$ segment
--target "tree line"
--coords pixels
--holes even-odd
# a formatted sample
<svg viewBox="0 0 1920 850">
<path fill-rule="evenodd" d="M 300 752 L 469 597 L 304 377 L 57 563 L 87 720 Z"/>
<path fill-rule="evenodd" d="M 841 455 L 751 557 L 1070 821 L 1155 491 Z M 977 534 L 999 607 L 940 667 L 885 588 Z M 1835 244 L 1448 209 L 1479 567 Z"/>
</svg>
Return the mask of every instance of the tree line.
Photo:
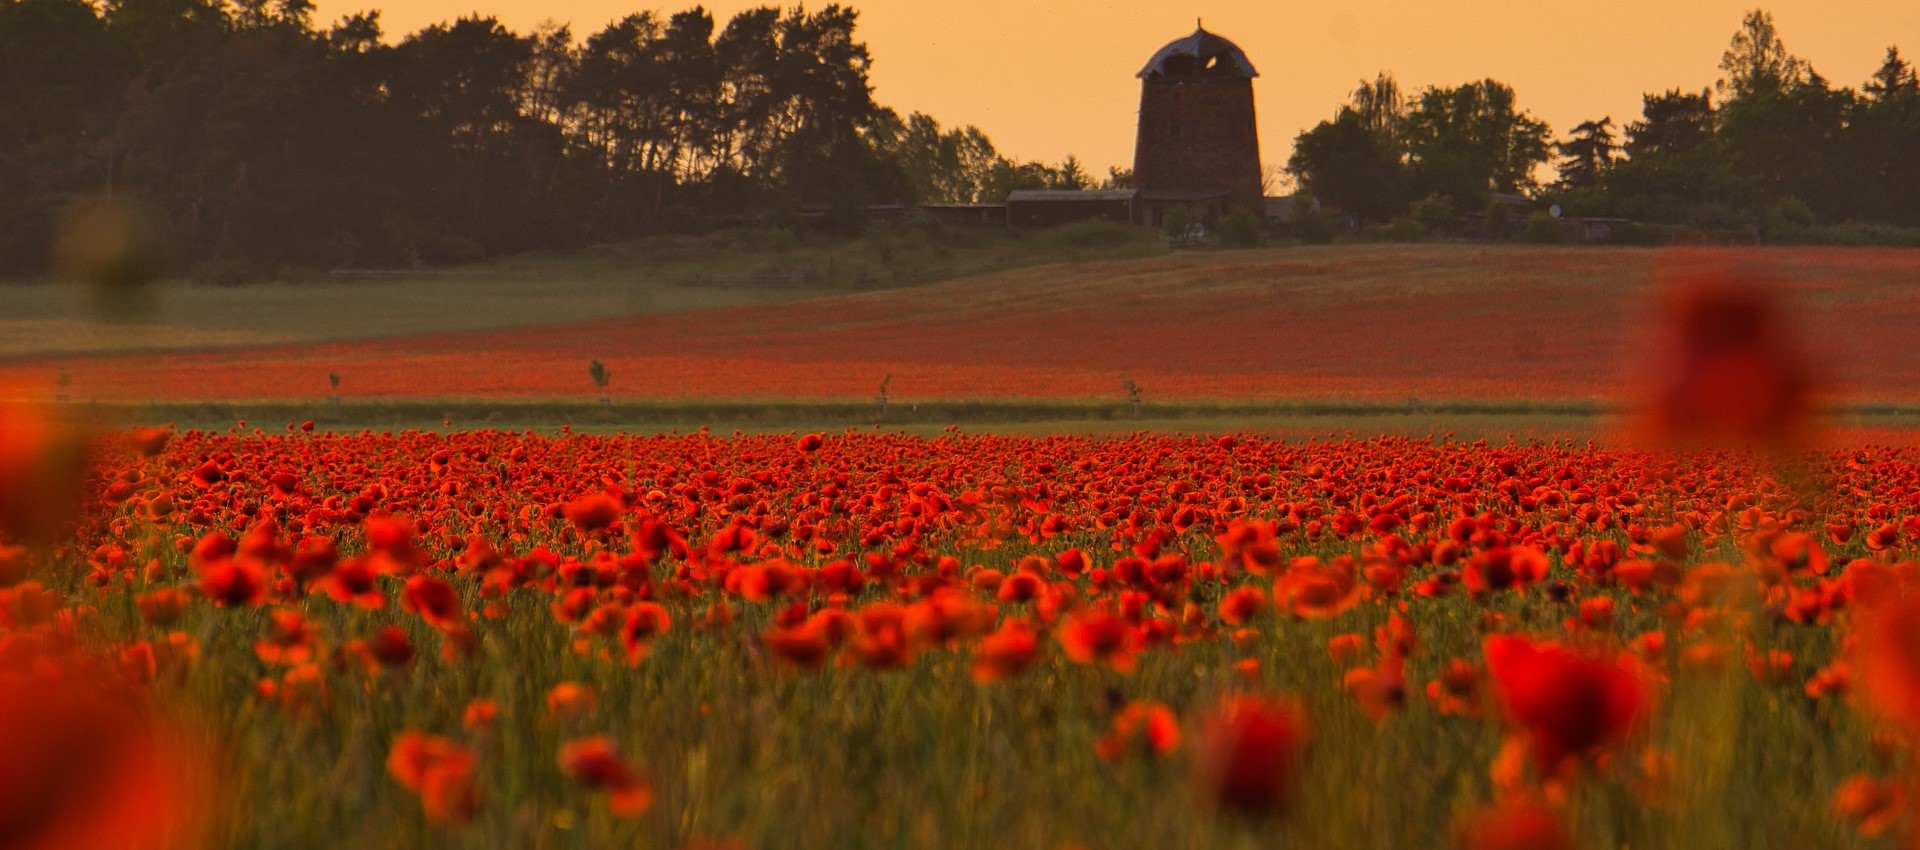
<svg viewBox="0 0 1920 850">
<path fill-rule="evenodd" d="M 1878 71 L 1859 88 L 1836 86 L 1786 47 L 1769 13 L 1756 9 L 1745 16 L 1722 57 L 1720 81 L 1699 93 L 1678 89 L 1644 95 L 1642 116 L 1621 126 L 1608 116 L 1582 122 L 1557 143 L 1546 124 L 1517 105 L 1513 88 L 1494 80 L 1426 89 L 1409 97 L 1388 73 L 1360 84 L 1347 105 L 1298 137 L 1287 169 L 1316 197 L 1366 221 L 1385 222 L 1412 214 L 1476 214 L 1488 209 L 1494 193 L 1520 194 L 1559 205 L 1571 215 L 1604 216 L 1774 238 L 1920 242 L 1907 228 L 1920 228 L 1920 81 L 1897 47 L 1888 47 Z M 1550 163 L 1559 179 L 1545 182 L 1536 176 Z"/>
<path fill-rule="evenodd" d="M 127 199 L 147 208 L 180 259 L 244 275 L 288 266 L 329 267 L 466 261 L 494 253 L 581 245 L 732 221 L 853 212 L 875 203 L 966 202 L 1002 197 L 1012 188 L 1083 187 L 1098 183 L 1072 158 L 1057 165 L 1010 160 L 976 127 L 945 128 L 921 113 L 903 117 L 874 103 L 868 73 L 873 58 L 856 33 L 858 13 L 846 6 L 747 9 L 721 25 L 701 6 L 670 15 L 636 12 L 582 38 L 561 24 L 519 34 L 493 18 L 475 15 L 387 40 L 376 10 L 316 28 L 309 0 L 0 0 L 0 127 L 0 272 L 29 272 L 44 263 L 60 210 L 103 197 Z"/>
</svg>

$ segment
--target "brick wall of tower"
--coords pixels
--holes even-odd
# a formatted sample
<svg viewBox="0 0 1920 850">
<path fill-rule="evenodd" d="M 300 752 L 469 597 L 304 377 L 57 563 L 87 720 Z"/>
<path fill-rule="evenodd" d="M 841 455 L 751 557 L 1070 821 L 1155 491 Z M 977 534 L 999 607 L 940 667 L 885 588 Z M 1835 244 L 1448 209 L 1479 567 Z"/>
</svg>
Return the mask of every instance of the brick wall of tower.
<svg viewBox="0 0 1920 850">
<path fill-rule="evenodd" d="M 1259 152 L 1251 79 L 1236 76 L 1183 79 L 1143 79 L 1133 186 L 1144 193 L 1229 190 L 1233 206 L 1257 209 L 1262 195 Z"/>
</svg>

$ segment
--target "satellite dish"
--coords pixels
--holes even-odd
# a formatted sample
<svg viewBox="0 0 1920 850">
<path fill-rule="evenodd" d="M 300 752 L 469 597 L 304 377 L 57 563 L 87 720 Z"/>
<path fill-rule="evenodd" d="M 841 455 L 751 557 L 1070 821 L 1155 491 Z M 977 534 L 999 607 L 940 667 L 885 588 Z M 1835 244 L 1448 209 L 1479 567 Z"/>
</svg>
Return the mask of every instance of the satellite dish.
<svg viewBox="0 0 1920 850">
<path fill-rule="evenodd" d="M 1557 204 L 1555 204 L 1550 207 L 1549 213 L 1551 217 L 1557 219 L 1561 218 L 1563 212 L 1561 206 Z"/>
</svg>

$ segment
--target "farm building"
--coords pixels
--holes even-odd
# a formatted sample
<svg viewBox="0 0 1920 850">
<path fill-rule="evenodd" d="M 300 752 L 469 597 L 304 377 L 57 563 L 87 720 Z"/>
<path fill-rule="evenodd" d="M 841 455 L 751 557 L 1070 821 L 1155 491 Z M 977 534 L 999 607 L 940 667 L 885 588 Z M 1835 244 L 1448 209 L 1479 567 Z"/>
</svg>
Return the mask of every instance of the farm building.
<svg viewBox="0 0 1920 850">
<path fill-rule="evenodd" d="M 1265 212 L 1251 79 L 1259 75 L 1243 51 L 1229 40 L 1201 28 L 1160 48 L 1137 75 L 1142 85 L 1132 189 L 1014 191 L 1006 202 L 1006 222 L 1013 227 L 1049 226 L 1085 219 L 1124 221 L 1150 227 L 1162 227 L 1170 210 L 1184 209 L 1194 221 L 1211 224 L 1234 208 Z M 973 213 L 939 211 L 940 218 L 969 216 Z"/>
<path fill-rule="evenodd" d="M 1252 80 L 1258 73 L 1243 51 L 1227 39 L 1198 27 L 1192 34 L 1168 43 L 1153 55 L 1139 73 L 1142 89 L 1133 176 L 1144 211 L 1142 223 L 1158 226 L 1172 207 L 1185 207 L 1199 220 L 1212 221 L 1231 208 L 1264 209 Z"/>
<path fill-rule="evenodd" d="M 964 225 L 981 225 L 1004 226 L 1008 221 L 1006 204 L 925 204 L 918 209 L 926 220 L 943 224 Z"/>
<path fill-rule="evenodd" d="M 1081 220 L 1104 220 L 1128 223 L 1139 223 L 1139 193 L 1131 189 L 1105 190 L 1017 190 L 1010 193 L 1006 205 L 1007 223 L 1016 227 L 1048 227 Z"/>
</svg>

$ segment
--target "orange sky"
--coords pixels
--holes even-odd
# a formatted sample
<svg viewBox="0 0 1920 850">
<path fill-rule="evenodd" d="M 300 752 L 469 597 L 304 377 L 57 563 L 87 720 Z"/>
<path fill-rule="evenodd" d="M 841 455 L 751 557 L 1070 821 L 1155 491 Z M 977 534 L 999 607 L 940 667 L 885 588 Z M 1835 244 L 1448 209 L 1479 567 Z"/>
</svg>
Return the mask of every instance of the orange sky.
<svg viewBox="0 0 1920 850">
<path fill-rule="evenodd" d="M 1131 165 L 1139 82 L 1133 76 L 1159 46 L 1192 30 L 1195 16 L 1242 47 L 1263 75 L 1255 83 L 1264 161 L 1285 162 L 1296 133 L 1331 115 L 1360 80 L 1389 69 L 1408 90 L 1491 77 L 1514 85 L 1522 105 L 1560 132 L 1585 119 L 1610 114 L 1620 125 L 1638 116 L 1641 93 L 1679 86 L 1697 90 L 1714 82 L 1721 53 L 1752 0 L 1625 0 L 1579 4 L 1486 0 L 1393 0 L 1313 4 L 1272 0 L 1124 0 L 964 0 L 864 0 L 859 32 L 875 56 L 871 75 L 879 102 L 901 112 L 924 111 L 946 124 L 976 124 L 1008 155 L 1054 161 L 1074 152 L 1097 174 L 1110 164 Z M 1857 86 L 1880 64 L 1886 45 L 1899 43 L 1908 57 L 1920 57 L 1920 3 L 1915 0 L 1773 0 L 1767 4 L 1789 49 L 1836 83 Z M 317 24 L 363 8 L 379 8 L 390 37 L 476 10 L 497 16 L 521 32 L 548 18 L 571 23 L 580 37 L 631 11 L 651 8 L 671 13 L 694 5 L 693 0 L 652 4 L 643 0 L 318 0 Z M 722 25 L 737 10 L 765 3 L 716 0 L 704 4 Z"/>
</svg>

